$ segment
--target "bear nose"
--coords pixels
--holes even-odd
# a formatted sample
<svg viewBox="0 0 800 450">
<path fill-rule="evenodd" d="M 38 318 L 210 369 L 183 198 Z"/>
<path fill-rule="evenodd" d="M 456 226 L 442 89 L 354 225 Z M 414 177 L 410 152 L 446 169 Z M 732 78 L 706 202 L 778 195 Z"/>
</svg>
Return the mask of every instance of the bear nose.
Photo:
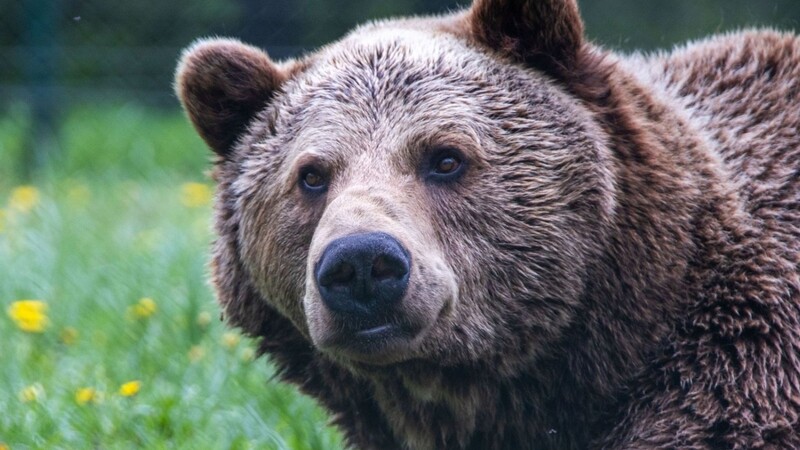
<svg viewBox="0 0 800 450">
<path fill-rule="evenodd" d="M 382 316 L 402 299 L 408 285 L 410 269 L 410 260 L 408 253 L 396 239 L 388 234 L 380 232 L 372 232 L 347 236 L 337 239 L 330 243 L 323 253 L 315 268 L 315 279 L 322 298 L 327 307 L 334 312 L 369 317 Z"/>
</svg>

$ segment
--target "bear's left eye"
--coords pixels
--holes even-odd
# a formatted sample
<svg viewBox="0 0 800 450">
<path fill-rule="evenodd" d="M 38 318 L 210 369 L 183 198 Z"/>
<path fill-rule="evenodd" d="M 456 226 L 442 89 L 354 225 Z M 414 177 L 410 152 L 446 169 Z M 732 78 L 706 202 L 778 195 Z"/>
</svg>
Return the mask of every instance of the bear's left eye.
<svg viewBox="0 0 800 450">
<path fill-rule="evenodd" d="M 442 175 L 450 174 L 458 170 L 461 164 L 461 161 L 455 157 L 451 156 L 447 156 L 439 160 L 435 168 L 435 173 Z"/>
<path fill-rule="evenodd" d="M 429 164 L 428 176 L 431 181 L 444 182 L 454 181 L 462 175 L 465 167 L 465 163 L 462 155 L 460 151 L 454 148 L 446 148 L 439 149 L 433 154 Z"/>
<path fill-rule="evenodd" d="M 326 177 L 318 169 L 311 167 L 307 167 L 300 171 L 300 180 L 302 187 L 309 191 L 316 192 L 323 192 L 327 187 Z"/>
</svg>

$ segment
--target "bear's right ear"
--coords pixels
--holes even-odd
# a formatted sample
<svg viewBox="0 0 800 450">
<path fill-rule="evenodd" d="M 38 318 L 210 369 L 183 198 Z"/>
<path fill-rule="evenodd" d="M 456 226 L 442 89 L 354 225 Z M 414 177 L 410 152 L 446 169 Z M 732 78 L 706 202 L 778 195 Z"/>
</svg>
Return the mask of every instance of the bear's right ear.
<svg viewBox="0 0 800 450">
<path fill-rule="evenodd" d="M 271 61 L 265 52 L 232 39 L 211 39 L 198 41 L 184 51 L 176 71 L 175 90 L 188 116 L 202 138 L 219 156 L 226 156 L 255 115 L 267 106 L 276 91 L 288 77 L 283 69 Z"/>
<path fill-rule="evenodd" d="M 525 64 L 556 74 L 565 69 L 571 69 L 584 42 L 584 28 L 576 0 L 475 0 L 466 17 L 468 29 L 474 39 L 495 50 Z"/>
</svg>

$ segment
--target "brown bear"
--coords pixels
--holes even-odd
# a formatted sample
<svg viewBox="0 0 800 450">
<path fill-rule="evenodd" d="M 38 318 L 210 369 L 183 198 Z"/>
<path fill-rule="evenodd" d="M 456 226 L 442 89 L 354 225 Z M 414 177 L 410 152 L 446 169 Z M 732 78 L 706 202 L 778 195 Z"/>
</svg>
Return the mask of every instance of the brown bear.
<svg viewBox="0 0 800 450">
<path fill-rule="evenodd" d="M 360 27 L 341 40 L 300 59 L 275 63 L 264 52 L 230 39 L 199 40 L 182 55 L 175 87 L 190 120 L 215 153 L 217 241 L 213 245 L 213 279 L 226 319 L 260 341 L 286 380 L 324 404 L 354 449 L 800 448 L 800 39 L 770 30 L 727 34 L 656 55 L 619 56 L 585 40 L 576 0 L 477 0 L 469 9 L 446 16 L 386 21 Z"/>
</svg>

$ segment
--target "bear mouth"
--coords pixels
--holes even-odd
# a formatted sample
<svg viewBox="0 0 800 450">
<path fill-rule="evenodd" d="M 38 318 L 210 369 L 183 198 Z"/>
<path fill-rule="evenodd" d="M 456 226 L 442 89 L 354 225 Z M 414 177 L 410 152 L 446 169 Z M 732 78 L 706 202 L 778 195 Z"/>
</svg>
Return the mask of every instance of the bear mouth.
<svg viewBox="0 0 800 450">
<path fill-rule="evenodd" d="M 385 365 L 400 362 L 410 358 L 419 339 L 423 327 L 414 326 L 404 323 L 387 322 L 376 325 L 371 324 L 365 327 L 351 327 L 345 326 L 337 327 L 337 331 L 320 343 L 320 348 L 328 353 L 364 364 L 373 365 Z"/>
<path fill-rule="evenodd" d="M 379 338 L 384 335 L 393 333 L 397 325 L 389 324 L 382 325 L 371 328 L 361 330 L 354 333 L 357 337 L 366 339 Z"/>
</svg>

